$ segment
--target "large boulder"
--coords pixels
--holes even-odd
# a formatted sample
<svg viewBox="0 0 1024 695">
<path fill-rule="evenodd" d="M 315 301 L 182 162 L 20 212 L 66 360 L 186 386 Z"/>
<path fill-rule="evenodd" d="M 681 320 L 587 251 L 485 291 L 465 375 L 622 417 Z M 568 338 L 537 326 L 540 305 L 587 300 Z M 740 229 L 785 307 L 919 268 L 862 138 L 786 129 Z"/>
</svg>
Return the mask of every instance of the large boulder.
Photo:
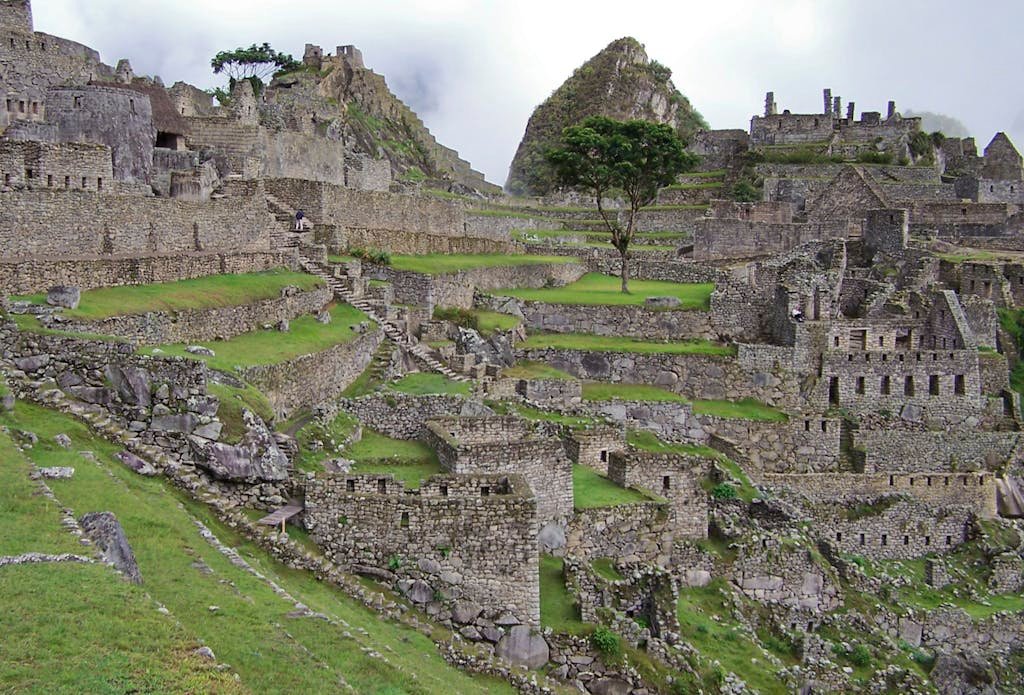
<svg viewBox="0 0 1024 695">
<path fill-rule="evenodd" d="M 147 477 L 152 477 L 158 475 L 158 470 L 152 465 L 129 451 L 125 450 L 118 453 L 116 457 L 130 469 L 140 475 Z"/>
<path fill-rule="evenodd" d="M 475 355 L 480 363 L 502 366 L 511 366 L 515 363 L 514 342 L 510 334 L 497 332 L 489 338 L 484 339 L 478 331 L 460 327 L 456 338 L 457 352 Z"/>
<path fill-rule="evenodd" d="M 152 403 L 150 374 L 143 369 L 137 367 L 108 364 L 104 370 L 104 374 L 118 394 L 123 403 L 130 405 L 149 407 Z"/>
<path fill-rule="evenodd" d="M 190 442 L 197 455 L 197 464 L 208 471 L 217 479 L 235 482 L 274 482 L 287 480 L 289 476 L 290 461 L 278 446 L 273 435 L 262 420 L 250 411 L 243 410 L 243 419 L 247 430 L 239 444 L 234 446 L 219 442 L 213 442 L 197 437 L 190 438 Z"/>
<path fill-rule="evenodd" d="M 46 300 L 48 305 L 69 309 L 75 309 L 79 306 L 81 293 L 79 288 L 68 286 L 55 286 L 48 291 Z"/>
<path fill-rule="evenodd" d="M 529 626 L 523 625 L 515 625 L 497 643 L 495 653 L 513 663 L 535 669 L 543 667 L 548 661 L 550 653 L 548 644 L 542 636 L 533 632 Z"/>
<path fill-rule="evenodd" d="M 83 530 L 101 551 L 104 559 L 114 565 L 131 583 L 142 584 L 142 579 L 134 554 L 128 542 L 123 529 L 114 514 L 110 512 L 100 512 L 85 514 L 79 521 Z"/>
<path fill-rule="evenodd" d="M 960 695 L 995 695 L 1000 692 L 992 668 L 980 655 L 962 652 L 957 654 L 939 654 L 935 661 L 930 677 L 939 693 L 956 693 Z"/>
</svg>

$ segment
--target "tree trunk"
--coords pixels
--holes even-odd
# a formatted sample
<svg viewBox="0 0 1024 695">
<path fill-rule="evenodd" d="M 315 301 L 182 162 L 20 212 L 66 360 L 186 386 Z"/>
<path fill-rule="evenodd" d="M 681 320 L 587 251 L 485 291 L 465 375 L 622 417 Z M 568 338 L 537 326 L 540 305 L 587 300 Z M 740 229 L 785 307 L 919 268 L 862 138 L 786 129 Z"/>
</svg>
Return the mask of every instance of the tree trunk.
<svg viewBox="0 0 1024 695">
<path fill-rule="evenodd" d="M 629 278 L 628 255 L 628 251 L 620 248 L 621 266 L 621 289 L 622 293 L 629 293 Z"/>
</svg>

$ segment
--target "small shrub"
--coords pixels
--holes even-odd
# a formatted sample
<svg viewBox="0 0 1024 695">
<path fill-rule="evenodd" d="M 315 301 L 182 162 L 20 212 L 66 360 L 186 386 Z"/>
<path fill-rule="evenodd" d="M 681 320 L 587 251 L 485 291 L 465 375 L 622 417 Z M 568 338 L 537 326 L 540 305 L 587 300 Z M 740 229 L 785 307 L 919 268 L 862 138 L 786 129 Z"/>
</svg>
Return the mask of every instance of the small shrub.
<svg viewBox="0 0 1024 695">
<path fill-rule="evenodd" d="M 436 308 L 433 315 L 434 319 L 448 321 L 453 324 L 460 327 L 479 331 L 479 318 L 474 312 L 467 310 L 456 308 Z"/>
<path fill-rule="evenodd" d="M 894 163 L 894 158 L 892 154 L 887 152 L 868 151 L 859 152 L 856 160 L 860 163 L 888 165 Z"/>
<path fill-rule="evenodd" d="M 380 265 L 391 265 L 391 258 L 389 253 L 385 251 L 373 249 L 369 250 L 356 247 L 348 250 L 348 254 L 361 260 Z"/>
<path fill-rule="evenodd" d="M 850 652 L 848 656 L 849 660 L 855 665 L 861 667 L 867 667 L 871 662 L 871 653 L 867 646 L 863 644 L 857 644 Z"/>
<path fill-rule="evenodd" d="M 606 627 L 600 626 L 591 634 L 590 641 L 592 647 L 605 656 L 618 656 L 621 652 L 621 644 L 619 636 L 614 632 Z"/>
<path fill-rule="evenodd" d="M 720 483 L 711 490 L 712 497 L 718 500 L 730 500 L 738 498 L 738 493 L 733 485 L 729 483 Z"/>
<path fill-rule="evenodd" d="M 402 560 L 399 556 L 395 555 L 389 558 L 388 563 L 388 567 L 390 571 L 395 572 L 399 570 L 402 566 Z"/>
<path fill-rule="evenodd" d="M 343 515 L 339 516 L 337 521 L 340 526 L 344 526 L 348 524 L 349 521 L 347 516 Z"/>
<path fill-rule="evenodd" d="M 739 182 L 733 187 L 732 194 L 733 199 L 738 202 L 756 202 L 762 199 L 761 191 L 750 182 L 745 180 Z"/>
</svg>

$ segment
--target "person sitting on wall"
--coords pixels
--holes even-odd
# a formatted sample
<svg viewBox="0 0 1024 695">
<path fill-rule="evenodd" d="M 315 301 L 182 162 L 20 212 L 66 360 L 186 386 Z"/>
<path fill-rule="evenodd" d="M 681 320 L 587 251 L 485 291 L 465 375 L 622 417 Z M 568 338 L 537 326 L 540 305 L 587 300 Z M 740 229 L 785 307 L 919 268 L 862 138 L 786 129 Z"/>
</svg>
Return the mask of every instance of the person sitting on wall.
<svg viewBox="0 0 1024 695">
<path fill-rule="evenodd" d="M 306 230 L 306 221 L 304 213 L 302 210 L 298 210 L 295 215 L 295 226 L 294 231 L 298 231 L 301 232 Z"/>
<path fill-rule="evenodd" d="M 799 322 L 804 322 L 804 315 L 802 311 L 798 308 L 794 308 L 792 311 L 792 317 L 794 321 Z"/>
</svg>

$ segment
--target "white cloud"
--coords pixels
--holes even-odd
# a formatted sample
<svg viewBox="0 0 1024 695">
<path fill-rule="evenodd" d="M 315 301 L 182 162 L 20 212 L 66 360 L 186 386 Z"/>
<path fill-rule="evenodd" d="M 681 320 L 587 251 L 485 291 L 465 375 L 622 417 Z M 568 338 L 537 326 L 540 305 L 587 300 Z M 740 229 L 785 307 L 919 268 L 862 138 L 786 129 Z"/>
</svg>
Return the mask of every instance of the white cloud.
<svg viewBox="0 0 1024 695">
<path fill-rule="evenodd" d="M 81 41 L 100 50 L 107 63 L 128 56 L 138 73 L 159 74 L 168 83 L 182 79 L 205 87 L 215 83 L 208 61 L 217 51 L 264 40 L 285 51 L 300 54 L 305 43 L 318 43 L 328 50 L 349 42 L 362 48 L 368 66 L 385 75 L 393 89 L 417 111 L 441 142 L 456 149 L 493 180 L 502 181 L 531 111 L 579 65 L 617 37 L 632 35 L 646 44 L 649 54 L 674 70 L 674 82 L 716 128 L 747 127 L 751 115 L 760 111 L 765 91 L 774 90 L 781 109 L 818 111 L 823 87 L 832 87 L 836 95 L 856 99 L 859 110 L 883 110 L 891 97 L 904 107 L 948 113 L 968 123 L 983 145 L 997 129 L 1009 129 L 1024 106 L 1024 96 L 1009 87 L 1017 61 L 1015 32 L 1024 22 L 1024 2 L 1001 0 L 971 5 L 947 0 L 733 0 L 707 1 L 607 0 L 379 0 L 370 4 L 332 0 L 220 0 L 136 0 L 129 4 L 107 0 L 34 0 L 37 29 Z M 1016 141 L 1024 143 L 1024 126 L 1016 126 Z"/>
</svg>

